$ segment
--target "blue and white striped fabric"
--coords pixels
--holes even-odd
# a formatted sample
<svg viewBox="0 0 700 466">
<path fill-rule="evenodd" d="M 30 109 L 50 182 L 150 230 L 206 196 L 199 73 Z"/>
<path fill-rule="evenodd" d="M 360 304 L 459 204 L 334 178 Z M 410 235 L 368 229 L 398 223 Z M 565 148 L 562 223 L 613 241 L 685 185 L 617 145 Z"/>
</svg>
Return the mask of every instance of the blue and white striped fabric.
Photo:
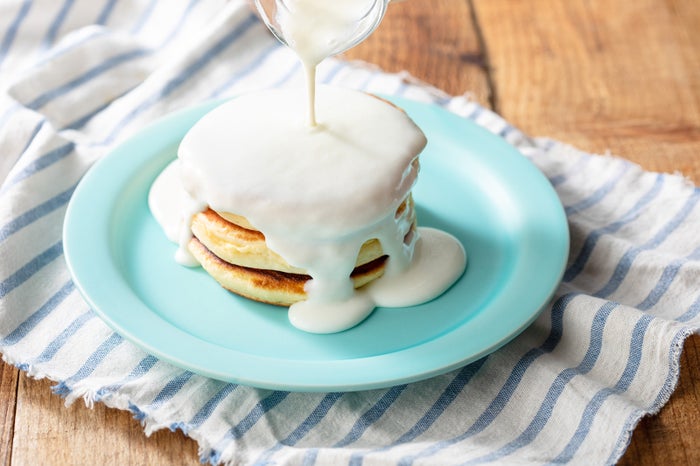
<svg viewBox="0 0 700 466">
<path fill-rule="evenodd" d="M 212 98 L 261 88 L 302 85 L 301 69 L 293 56 L 273 40 L 243 1 L 206 0 L 5 0 L 0 5 L 0 346 L 4 359 L 35 377 L 47 377 L 58 382 L 54 390 L 70 402 L 78 398 L 132 411 L 149 433 L 160 428 L 180 429 L 199 442 L 202 460 L 217 464 L 476 464 L 613 463 L 620 457 L 640 416 L 658 410 L 667 401 L 678 378 L 678 363 L 683 341 L 700 324 L 700 206 L 700 191 L 678 176 L 648 173 L 623 159 L 585 154 L 558 142 L 527 137 L 493 113 L 462 97 L 453 98 L 402 75 L 386 74 L 369 67 L 332 60 L 322 66 L 319 78 L 325 82 L 432 102 L 472 120 L 507 139 L 544 172 L 558 192 L 569 219 L 572 238 L 570 258 L 564 279 L 549 307 L 527 331 L 499 351 L 461 369 L 426 381 L 367 392 L 314 394 L 262 390 L 208 379 L 157 360 L 111 331 L 86 305 L 72 284 L 62 256 L 61 230 L 66 205 L 79 179 L 94 162 L 129 135 L 168 112 Z"/>
</svg>

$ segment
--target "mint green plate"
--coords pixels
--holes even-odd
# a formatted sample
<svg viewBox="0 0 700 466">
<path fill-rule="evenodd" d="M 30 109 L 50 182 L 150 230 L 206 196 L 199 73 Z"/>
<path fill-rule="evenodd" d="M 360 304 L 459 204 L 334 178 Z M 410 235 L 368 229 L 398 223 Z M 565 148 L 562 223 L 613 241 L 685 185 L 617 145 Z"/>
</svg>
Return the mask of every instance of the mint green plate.
<svg viewBox="0 0 700 466">
<path fill-rule="evenodd" d="M 410 308 L 379 308 L 360 325 L 338 334 L 316 335 L 297 330 L 288 323 L 286 309 L 252 302 L 225 291 L 200 268 L 191 269 L 179 266 L 173 259 L 176 246 L 168 242 L 146 206 L 148 191 L 157 174 L 175 157 L 179 140 L 198 119 L 218 103 L 208 103 L 174 114 L 141 131 L 97 163 L 84 177 L 69 204 L 64 227 L 65 256 L 77 287 L 92 307 L 114 330 L 155 356 L 205 376 L 258 387 L 300 391 L 344 391 L 378 388 L 424 379 L 463 366 L 496 350 L 524 330 L 545 306 L 559 283 L 568 254 L 568 227 L 561 204 L 546 178 L 510 145 L 475 124 L 434 106 L 397 98 L 392 100 L 405 109 L 424 131 L 430 142 L 421 157 L 422 168 L 414 193 L 420 225 L 443 229 L 459 238 L 467 251 L 469 260 L 465 274 L 450 290 L 431 302 Z"/>
</svg>

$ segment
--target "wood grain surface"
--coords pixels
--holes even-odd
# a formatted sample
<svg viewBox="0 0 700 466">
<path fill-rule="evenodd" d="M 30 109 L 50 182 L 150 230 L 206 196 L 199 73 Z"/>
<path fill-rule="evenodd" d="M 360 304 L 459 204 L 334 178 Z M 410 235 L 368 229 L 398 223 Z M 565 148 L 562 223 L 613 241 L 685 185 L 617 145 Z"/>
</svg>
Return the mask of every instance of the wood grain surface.
<svg viewBox="0 0 700 466">
<path fill-rule="evenodd" d="M 679 172 L 700 184 L 700 2 L 692 0 L 410 0 L 393 4 L 379 30 L 364 43 L 346 54 L 349 59 L 367 60 L 389 71 L 406 70 L 417 78 L 453 94 L 466 94 L 496 111 L 530 135 L 552 137 L 594 153 L 609 153 L 627 158 L 652 171 Z M 77 402 L 67 409 L 60 398 L 50 393 L 51 381 L 30 379 L 10 366 L 0 362 L 0 465 L 68 464 L 198 464 L 196 443 L 180 434 L 163 430 L 147 438 L 130 413 L 109 409 L 98 403 L 92 410 Z M 656 415 L 643 419 L 636 429 L 621 465 L 700 465 L 700 338 L 694 335 L 685 342 L 679 385 L 667 405 Z"/>
</svg>

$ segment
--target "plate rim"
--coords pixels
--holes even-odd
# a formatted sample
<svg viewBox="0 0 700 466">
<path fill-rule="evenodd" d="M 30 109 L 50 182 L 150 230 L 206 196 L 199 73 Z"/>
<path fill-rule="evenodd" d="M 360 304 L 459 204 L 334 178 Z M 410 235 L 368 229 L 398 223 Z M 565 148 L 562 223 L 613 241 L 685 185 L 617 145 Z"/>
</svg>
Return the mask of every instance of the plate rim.
<svg viewBox="0 0 700 466">
<path fill-rule="evenodd" d="M 300 366 L 289 360 L 251 354 L 219 346 L 188 333 L 151 312 L 140 316 L 142 324 L 165 323 L 168 336 L 183 337 L 185 344 L 177 348 L 163 348 L 160 339 L 124 326 L 104 304 L 94 282 L 85 274 L 94 261 L 85 261 L 79 252 L 87 238 L 76 230 L 75 215 L 82 215 L 86 207 L 85 199 L 95 183 L 100 182 L 100 198 L 113 200 L 120 194 L 117 186 L 106 186 L 100 178 L 104 172 L 114 173 L 112 165 L 122 166 L 143 159 L 143 163 L 152 162 L 156 155 L 181 140 L 172 134 L 182 134 L 204 114 L 229 99 L 210 101 L 178 111 L 154 122 L 119 144 L 100 160 L 86 173 L 73 194 L 67 208 L 63 227 L 64 253 L 67 265 L 76 287 L 95 312 L 115 331 L 149 353 L 182 368 L 213 378 L 263 388 L 300 391 L 350 391 L 381 388 L 421 380 L 447 372 L 477 360 L 499 348 L 517 336 L 535 320 L 551 299 L 562 277 L 568 256 L 569 234 L 566 216 L 556 193 L 541 171 L 503 139 L 472 121 L 454 114 L 438 106 L 393 96 L 382 96 L 407 111 L 409 115 L 424 113 L 446 119 L 448 124 L 467 127 L 504 151 L 496 159 L 515 164 L 518 170 L 524 170 L 529 180 L 539 183 L 538 188 L 548 192 L 554 208 L 550 213 L 559 224 L 557 251 L 558 269 L 549 271 L 552 275 L 551 285 L 540 293 L 539 304 L 528 316 L 479 351 L 473 351 L 467 355 L 456 349 L 455 339 L 459 340 L 461 325 L 439 337 L 401 350 L 370 356 L 339 360 L 297 361 L 307 373 L 301 378 L 294 373 Z M 412 365 L 413 369 L 395 370 L 387 375 L 386 366 L 409 360 L 427 350 L 441 351 L 443 364 Z M 110 231 L 109 222 L 97 223 L 97 229 L 92 235 L 98 243 L 100 238 L 106 240 L 106 247 L 97 253 L 94 258 L 112 261 L 110 237 L 116 233 Z M 235 374 L 218 366 L 227 357 L 246 362 L 247 374 Z M 210 362 L 192 361 L 186 353 L 193 342 L 198 349 L 214 352 Z M 121 307 L 148 307 L 134 296 L 127 296 Z M 159 148 L 150 148 L 148 157 L 130 150 L 145 144 Z M 323 371 L 324 377 L 310 377 L 308 372 L 326 368 L 331 364 L 333 371 Z M 484 317 L 485 312 L 480 312 L 469 321 L 471 325 L 478 325 Z M 335 372 L 351 373 L 351 377 L 338 377 Z M 107 275 L 112 278 L 121 275 L 112 269 Z M 269 373 L 272 369 L 280 369 L 272 378 Z M 278 366 L 292 363 L 292 370 Z"/>
</svg>

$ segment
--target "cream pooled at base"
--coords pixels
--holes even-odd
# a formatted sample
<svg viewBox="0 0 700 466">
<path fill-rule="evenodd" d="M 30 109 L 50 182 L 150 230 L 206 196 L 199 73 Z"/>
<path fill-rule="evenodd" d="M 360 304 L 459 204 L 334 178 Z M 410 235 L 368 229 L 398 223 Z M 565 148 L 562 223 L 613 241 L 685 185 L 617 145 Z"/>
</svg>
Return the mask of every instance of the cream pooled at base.
<svg viewBox="0 0 700 466">
<path fill-rule="evenodd" d="M 318 103 L 319 125 L 313 128 L 305 125 L 299 111 L 304 97 L 293 91 L 269 91 L 237 98 L 206 115 L 185 137 L 179 150 L 179 162 L 185 194 L 172 192 L 179 184 L 166 178 L 177 178 L 177 167 L 168 168 L 154 184 L 149 200 L 154 215 L 173 241 L 175 227 L 162 223 L 179 221 L 186 232 L 179 237 L 181 256 L 192 240 L 189 228 L 191 216 L 208 207 L 224 215 L 229 212 L 247 220 L 251 229 L 261 233 L 267 246 L 289 264 L 305 271 L 311 278 L 304 287 L 306 298 L 292 304 L 289 314 L 292 324 L 304 330 L 319 333 L 337 332 L 356 325 L 377 306 L 408 306 L 427 301 L 442 293 L 462 274 L 466 263 L 464 249 L 454 237 L 432 229 L 422 229 L 418 237 L 410 192 L 418 173 L 417 157 L 425 144 L 425 137 L 405 113 L 385 101 L 355 91 L 320 87 Z M 382 257 L 370 255 L 366 264 L 358 264 L 358 253 L 368 250 L 368 242 L 379 240 Z M 372 269 L 367 286 L 355 291 L 350 275 Z M 173 220 L 169 204 L 178 201 L 183 203 L 184 218 Z"/>
</svg>

